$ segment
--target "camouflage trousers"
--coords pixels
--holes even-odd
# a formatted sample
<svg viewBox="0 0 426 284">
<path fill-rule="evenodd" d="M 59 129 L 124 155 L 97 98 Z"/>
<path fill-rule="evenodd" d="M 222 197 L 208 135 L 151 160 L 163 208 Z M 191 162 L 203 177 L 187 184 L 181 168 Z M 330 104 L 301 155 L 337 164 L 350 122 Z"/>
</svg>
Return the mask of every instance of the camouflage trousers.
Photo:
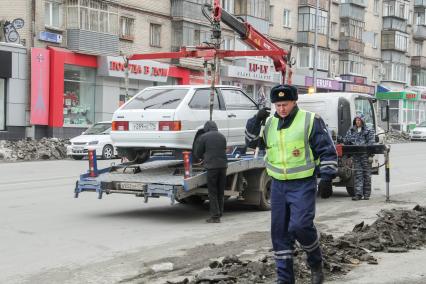
<svg viewBox="0 0 426 284">
<path fill-rule="evenodd" d="M 368 155 L 365 154 L 361 155 L 353 156 L 354 179 L 354 185 L 355 195 L 359 196 L 370 197 L 371 193 L 371 165 Z"/>
</svg>

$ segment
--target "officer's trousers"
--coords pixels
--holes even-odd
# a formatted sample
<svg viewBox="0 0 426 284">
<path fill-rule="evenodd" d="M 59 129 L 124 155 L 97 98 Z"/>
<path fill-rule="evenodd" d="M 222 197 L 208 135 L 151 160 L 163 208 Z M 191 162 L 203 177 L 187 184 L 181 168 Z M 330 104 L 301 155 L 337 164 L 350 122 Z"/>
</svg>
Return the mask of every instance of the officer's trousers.
<svg viewBox="0 0 426 284">
<path fill-rule="evenodd" d="M 371 193 L 371 164 L 367 154 L 363 154 L 361 155 L 357 155 L 353 157 L 354 177 L 354 183 L 355 195 L 362 197 L 370 197 Z"/>
<path fill-rule="evenodd" d="M 322 256 L 319 244 L 319 237 L 313 222 L 315 216 L 316 182 L 316 177 L 310 177 L 305 179 L 282 181 L 273 179 L 271 187 L 271 235 L 276 264 L 278 280 L 290 283 L 294 283 L 293 259 L 294 245 L 295 239 L 299 242 L 301 246 L 307 253 L 307 262 L 310 267 L 314 267 L 321 264 L 322 260 Z"/>
</svg>

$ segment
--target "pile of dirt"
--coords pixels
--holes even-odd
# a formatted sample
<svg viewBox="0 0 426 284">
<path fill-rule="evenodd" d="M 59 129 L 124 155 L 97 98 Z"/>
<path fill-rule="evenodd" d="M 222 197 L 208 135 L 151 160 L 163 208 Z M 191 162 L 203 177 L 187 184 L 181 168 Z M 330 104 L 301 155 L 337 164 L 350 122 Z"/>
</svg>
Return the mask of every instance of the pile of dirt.
<svg viewBox="0 0 426 284">
<path fill-rule="evenodd" d="M 63 159 L 67 157 L 66 152 L 66 145 L 70 143 L 68 139 L 49 138 L 43 138 L 39 140 L 25 139 L 16 141 L 0 140 L 0 161 L 20 161 L 43 160 L 52 160 Z"/>
<path fill-rule="evenodd" d="M 412 210 L 393 209 L 381 211 L 377 220 L 372 225 L 366 225 L 362 222 L 355 226 L 352 231 L 334 240 L 333 235 L 321 234 L 321 245 L 324 261 L 324 269 L 327 279 L 331 279 L 341 274 L 346 273 L 359 264 L 363 262 L 374 265 L 379 264 L 371 252 L 382 251 L 392 253 L 401 253 L 413 249 L 423 247 L 426 243 L 426 208 L 418 205 Z M 192 279 L 186 278 L 182 280 L 165 282 L 171 284 L 209 284 L 214 283 L 223 284 L 270 283 L 275 283 L 275 265 L 271 250 L 264 249 L 257 252 L 257 259 L 248 260 L 234 255 L 215 260 L 210 263 L 208 268 L 197 274 Z M 306 264 L 304 252 L 297 245 L 294 255 L 294 267 L 297 283 L 310 283 L 310 270 Z"/>
<path fill-rule="evenodd" d="M 409 134 L 405 132 L 401 132 L 393 130 L 391 130 L 385 134 L 385 143 L 389 143 L 391 144 L 398 143 L 402 143 L 409 142 L 410 140 Z"/>
</svg>

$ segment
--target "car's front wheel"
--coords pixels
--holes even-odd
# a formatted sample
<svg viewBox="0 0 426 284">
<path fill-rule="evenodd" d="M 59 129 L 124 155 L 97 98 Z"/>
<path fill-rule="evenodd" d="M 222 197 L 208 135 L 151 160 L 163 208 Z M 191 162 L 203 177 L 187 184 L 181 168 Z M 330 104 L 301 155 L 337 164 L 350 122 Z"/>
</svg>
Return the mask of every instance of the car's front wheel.
<svg viewBox="0 0 426 284">
<path fill-rule="evenodd" d="M 76 155 L 72 155 L 72 158 L 75 160 L 82 160 L 84 156 Z"/>
<path fill-rule="evenodd" d="M 112 159 L 112 158 L 114 155 L 114 150 L 113 146 L 108 144 L 109 145 L 105 145 L 102 151 L 102 158 L 105 159 Z"/>
</svg>

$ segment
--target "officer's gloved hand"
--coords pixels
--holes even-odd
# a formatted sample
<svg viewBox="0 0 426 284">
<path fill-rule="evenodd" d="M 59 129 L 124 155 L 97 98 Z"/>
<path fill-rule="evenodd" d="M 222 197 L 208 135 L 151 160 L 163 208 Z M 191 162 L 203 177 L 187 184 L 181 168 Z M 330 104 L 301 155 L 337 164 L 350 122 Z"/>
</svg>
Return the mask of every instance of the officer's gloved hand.
<svg viewBox="0 0 426 284">
<path fill-rule="evenodd" d="M 271 108 L 265 107 L 261 109 L 260 109 L 256 115 L 256 119 L 258 122 L 262 122 L 266 120 L 269 117 L 270 113 L 270 109 Z"/>
<path fill-rule="evenodd" d="M 330 197 L 332 194 L 332 181 L 328 179 L 321 178 L 321 179 L 318 185 L 318 190 L 320 197 L 325 199 Z"/>
</svg>

